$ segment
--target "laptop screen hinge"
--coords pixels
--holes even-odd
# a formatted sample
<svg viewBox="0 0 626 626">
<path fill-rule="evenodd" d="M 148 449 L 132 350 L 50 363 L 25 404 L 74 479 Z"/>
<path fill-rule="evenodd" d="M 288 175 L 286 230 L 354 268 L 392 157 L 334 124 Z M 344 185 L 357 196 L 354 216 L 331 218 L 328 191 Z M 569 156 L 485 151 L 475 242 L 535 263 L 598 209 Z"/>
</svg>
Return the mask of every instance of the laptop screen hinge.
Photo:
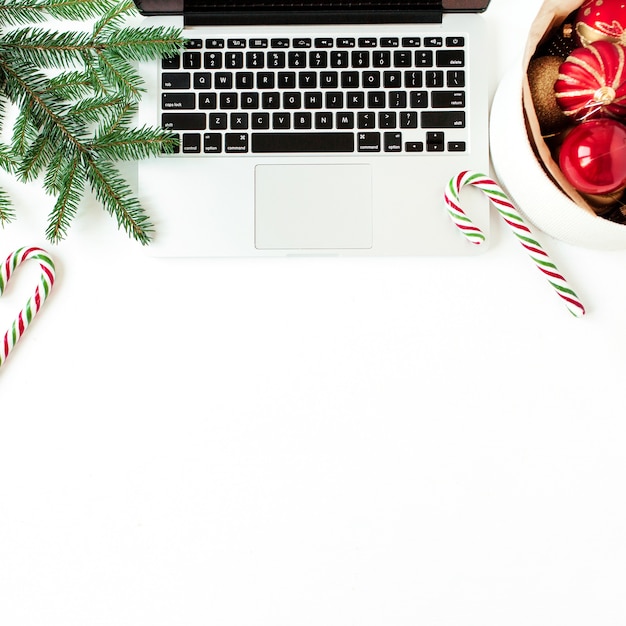
<svg viewBox="0 0 626 626">
<path fill-rule="evenodd" d="M 442 23 L 443 12 L 438 10 L 403 11 L 379 10 L 374 13 L 370 11 L 319 11 L 293 10 L 291 11 L 269 11 L 215 12 L 205 13 L 189 11 L 184 13 L 184 20 L 185 26 L 228 25 L 279 25 L 302 24 L 369 24 L 392 23 L 404 24 L 417 23 Z"/>
</svg>

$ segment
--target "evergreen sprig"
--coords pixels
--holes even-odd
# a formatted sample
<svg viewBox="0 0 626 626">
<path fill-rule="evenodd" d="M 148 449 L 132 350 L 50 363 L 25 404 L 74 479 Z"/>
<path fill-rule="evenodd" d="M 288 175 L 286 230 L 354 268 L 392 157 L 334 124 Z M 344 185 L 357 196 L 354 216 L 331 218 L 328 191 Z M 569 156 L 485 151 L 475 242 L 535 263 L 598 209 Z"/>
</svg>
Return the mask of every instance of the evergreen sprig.
<svg viewBox="0 0 626 626">
<path fill-rule="evenodd" d="M 116 167 L 118 161 L 143 159 L 174 148 L 174 140 L 171 134 L 159 128 L 132 126 L 144 83 L 135 66 L 136 62 L 170 56 L 179 51 L 184 42 L 178 29 L 162 27 L 132 27 L 127 25 L 129 17 L 135 15 L 134 2 L 126 0 L 0 0 L 0 128 L 4 120 L 6 103 L 17 106 L 17 113 L 8 143 L 0 143 L 0 167 L 24 182 L 42 178 L 44 189 L 57 200 L 49 215 L 46 237 L 56 243 L 65 237 L 86 190 L 90 188 L 102 206 L 130 236 L 145 244 L 149 242 L 152 227 L 141 205 Z M 56 31 L 38 25 L 47 20 L 90 20 L 93 28 Z M 10 197 L 0 188 L 0 225 L 15 218 Z"/>
</svg>

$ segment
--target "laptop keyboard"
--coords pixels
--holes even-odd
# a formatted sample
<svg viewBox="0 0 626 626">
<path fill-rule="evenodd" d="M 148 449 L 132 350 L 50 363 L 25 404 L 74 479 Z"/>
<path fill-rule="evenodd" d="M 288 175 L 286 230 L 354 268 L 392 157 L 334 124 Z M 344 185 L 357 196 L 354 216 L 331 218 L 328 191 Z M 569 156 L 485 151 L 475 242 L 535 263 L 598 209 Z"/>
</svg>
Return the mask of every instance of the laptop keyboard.
<svg viewBox="0 0 626 626">
<path fill-rule="evenodd" d="M 161 122 L 163 127 L 176 133 L 180 139 L 176 155 L 239 155 L 243 154 L 380 153 L 428 154 L 467 152 L 466 103 L 466 38 L 462 36 L 416 36 L 411 37 L 265 38 L 240 38 L 190 39 L 184 52 L 178 56 L 162 60 L 161 72 Z"/>
</svg>

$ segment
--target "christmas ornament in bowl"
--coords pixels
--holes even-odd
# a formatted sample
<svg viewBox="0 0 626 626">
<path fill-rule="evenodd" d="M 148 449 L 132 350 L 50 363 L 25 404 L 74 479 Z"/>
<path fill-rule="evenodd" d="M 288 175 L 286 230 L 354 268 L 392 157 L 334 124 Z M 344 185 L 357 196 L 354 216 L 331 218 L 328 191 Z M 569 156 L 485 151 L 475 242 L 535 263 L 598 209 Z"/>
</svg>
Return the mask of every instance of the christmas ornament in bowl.
<svg viewBox="0 0 626 626">
<path fill-rule="evenodd" d="M 585 46 L 597 41 L 604 40 L 626 44 L 626 2 L 621 0 L 586 0 L 578 10 L 575 16 L 575 30 L 579 45 Z"/>
<path fill-rule="evenodd" d="M 522 63 L 511 70 L 500 84 L 493 102 L 491 117 L 491 149 L 494 168 L 500 181 L 528 218 L 539 228 L 558 239 L 577 245 L 600 249 L 626 249 L 626 70 L 626 0 L 545 0 L 531 27 Z"/>
</svg>

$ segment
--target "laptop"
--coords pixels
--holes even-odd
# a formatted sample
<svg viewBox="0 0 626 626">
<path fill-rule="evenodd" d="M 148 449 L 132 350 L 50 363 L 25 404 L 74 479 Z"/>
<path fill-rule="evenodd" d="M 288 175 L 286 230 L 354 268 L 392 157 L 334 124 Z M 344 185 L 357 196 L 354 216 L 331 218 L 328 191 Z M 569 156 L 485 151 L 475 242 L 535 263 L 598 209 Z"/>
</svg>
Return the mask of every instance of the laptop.
<svg viewBox="0 0 626 626">
<path fill-rule="evenodd" d="M 147 90 L 140 107 L 140 123 L 160 125 L 177 134 L 180 142 L 176 152 L 139 162 L 138 194 L 154 225 L 155 235 L 149 252 L 157 256 L 392 255 L 469 255 L 477 253 L 450 221 L 442 201 L 445 184 L 463 169 L 488 171 L 488 87 L 485 66 L 487 55 L 482 15 L 490 0 L 236 0 L 211 2 L 203 0 L 135 0 L 147 24 L 183 26 L 188 43 L 181 55 L 141 67 Z M 468 191 L 463 197 L 463 208 L 484 231 L 488 229 L 488 205 L 484 196 Z"/>
</svg>

